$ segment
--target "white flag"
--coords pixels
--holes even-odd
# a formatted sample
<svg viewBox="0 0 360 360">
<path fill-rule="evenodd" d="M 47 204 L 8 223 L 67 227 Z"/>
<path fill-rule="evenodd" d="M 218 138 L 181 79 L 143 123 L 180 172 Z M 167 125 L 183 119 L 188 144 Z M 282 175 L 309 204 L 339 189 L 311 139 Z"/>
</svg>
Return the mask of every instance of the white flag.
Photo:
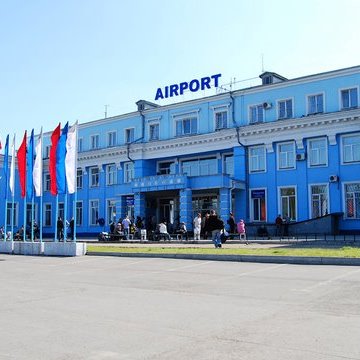
<svg viewBox="0 0 360 360">
<path fill-rule="evenodd" d="M 66 151 L 67 149 L 65 160 L 65 169 L 67 185 L 68 189 L 68 193 L 71 194 L 76 192 L 77 182 L 76 184 L 77 176 L 76 166 L 77 152 L 77 129 L 78 125 L 77 121 L 68 131 L 66 143 Z"/>
<path fill-rule="evenodd" d="M 15 184 L 15 135 L 14 135 L 12 144 L 11 149 L 11 159 L 10 174 L 9 185 L 12 196 L 14 196 Z"/>
<path fill-rule="evenodd" d="M 35 148 L 35 159 L 32 176 L 33 176 L 33 182 L 35 190 L 35 194 L 37 197 L 42 196 L 42 174 L 43 170 L 42 151 L 42 141 L 43 143 L 42 128 L 39 136 L 37 144 Z"/>
</svg>

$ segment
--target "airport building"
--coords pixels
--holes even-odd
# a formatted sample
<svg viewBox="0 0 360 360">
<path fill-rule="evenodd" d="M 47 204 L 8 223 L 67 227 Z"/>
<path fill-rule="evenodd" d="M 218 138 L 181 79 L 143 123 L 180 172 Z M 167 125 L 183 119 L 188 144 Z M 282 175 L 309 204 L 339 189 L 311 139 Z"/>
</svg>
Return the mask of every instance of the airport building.
<svg viewBox="0 0 360 360">
<path fill-rule="evenodd" d="M 259 85 L 161 106 L 153 102 L 141 100 L 134 104 L 134 112 L 80 124 L 78 138 L 77 198 L 75 204 L 73 195 L 68 196 L 67 214 L 64 213 L 65 194 L 58 197 L 59 216 L 69 220 L 76 206 L 77 234 L 90 236 L 104 229 L 97 220 L 104 219 L 106 224 L 128 215 L 158 222 L 165 218 L 171 225 L 184 221 L 191 230 L 193 218 L 199 211 L 203 214 L 214 208 L 225 222 L 232 211 L 237 221 L 242 217 L 248 225 L 273 224 L 278 214 L 290 218 L 291 222 L 299 223 L 337 213 L 337 230 L 341 233 L 360 233 L 360 117 L 359 100 L 360 66 L 357 66 L 293 79 L 288 79 L 276 73 L 266 72 L 260 75 Z M 44 136 L 44 192 L 42 210 L 38 198 L 35 205 L 35 218 L 39 223 L 39 212 L 42 211 L 44 236 L 54 234 L 56 198 L 50 195 L 50 176 L 47 170 L 51 131 Z M 200 90 L 219 80 L 219 75 L 170 86 L 156 91 L 156 100 L 181 94 L 181 90 Z M 23 224 L 23 201 L 18 190 L 15 202 L 14 220 L 16 228 Z M 2 206 L 0 219 L 4 218 Z M 31 212 L 30 203 L 26 212 Z M 1 197 L 4 190 L 1 185 Z"/>
</svg>

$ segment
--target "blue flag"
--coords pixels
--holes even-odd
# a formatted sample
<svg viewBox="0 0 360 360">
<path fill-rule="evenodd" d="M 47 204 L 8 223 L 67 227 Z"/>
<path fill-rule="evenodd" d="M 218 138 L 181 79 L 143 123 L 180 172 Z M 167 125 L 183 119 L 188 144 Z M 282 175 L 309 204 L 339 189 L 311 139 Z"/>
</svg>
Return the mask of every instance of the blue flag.
<svg viewBox="0 0 360 360">
<path fill-rule="evenodd" d="M 33 196 L 33 176 L 32 176 L 34 164 L 34 128 L 31 133 L 31 135 L 27 149 L 27 155 L 26 159 L 27 165 L 27 173 L 26 178 L 27 176 L 26 185 L 26 192 L 28 200 L 31 200 Z"/>
<path fill-rule="evenodd" d="M 7 199 L 8 183 L 9 182 L 8 175 L 8 161 L 9 143 L 9 135 L 7 135 L 6 140 L 5 150 L 4 159 L 4 169 L 5 185 L 5 192 L 4 190 L 5 199 Z"/>
<path fill-rule="evenodd" d="M 66 175 L 65 166 L 66 148 L 66 144 L 68 128 L 68 124 L 67 122 L 62 131 L 62 133 L 58 142 L 56 152 L 56 177 L 57 189 L 58 193 L 65 193 L 66 191 Z"/>
</svg>

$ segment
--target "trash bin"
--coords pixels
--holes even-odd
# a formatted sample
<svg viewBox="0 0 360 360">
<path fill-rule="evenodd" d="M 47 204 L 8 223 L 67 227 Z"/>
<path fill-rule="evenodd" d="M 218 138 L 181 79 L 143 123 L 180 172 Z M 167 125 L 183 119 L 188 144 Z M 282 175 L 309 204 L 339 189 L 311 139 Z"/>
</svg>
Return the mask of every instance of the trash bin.
<svg viewBox="0 0 360 360">
<path fill-rule="evenodd" d="M 147 240 L 147 233 L 146 229 L 141 229 L 141 240 Z"/>
</svg>

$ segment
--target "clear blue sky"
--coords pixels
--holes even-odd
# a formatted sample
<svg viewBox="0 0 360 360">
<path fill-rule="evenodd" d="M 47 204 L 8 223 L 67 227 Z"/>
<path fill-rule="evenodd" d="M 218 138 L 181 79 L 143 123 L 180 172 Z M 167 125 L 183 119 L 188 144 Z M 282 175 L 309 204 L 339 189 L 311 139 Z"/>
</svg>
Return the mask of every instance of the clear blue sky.
<svg viewBox="0 0 360 360">
<path fill-rule="evenodd" d="M 77 119 L 82 123 L 104 117 L 104 105 L 109 104 L 108 115 L 112 116 L 137 110 L 134 102 L 140 99 L 154 101 L 156 88 L 222 72 L 222 82 L 229 82 L 230 78 L 244 79 L 258 76 L 262 71 L 261 54 L 264 54 L 264 68 L 290 78 L 351 66 L 360 65 L 359 24 L 360 2 L 356 0 L 305 0 L 299 1 L 271 0 L 186 0 L 182 1 L 156 0 L 61 0 L 0 0 L 0 35 L 1 43 L 0 70 L 0 135 L 4 143 L 6 134 L 17 133 L 17 147 L 25 130 L 39 132 L 41 126 L 47 131 L 51 131 L 58 123 L 73 122 Z"/>
</svg>

